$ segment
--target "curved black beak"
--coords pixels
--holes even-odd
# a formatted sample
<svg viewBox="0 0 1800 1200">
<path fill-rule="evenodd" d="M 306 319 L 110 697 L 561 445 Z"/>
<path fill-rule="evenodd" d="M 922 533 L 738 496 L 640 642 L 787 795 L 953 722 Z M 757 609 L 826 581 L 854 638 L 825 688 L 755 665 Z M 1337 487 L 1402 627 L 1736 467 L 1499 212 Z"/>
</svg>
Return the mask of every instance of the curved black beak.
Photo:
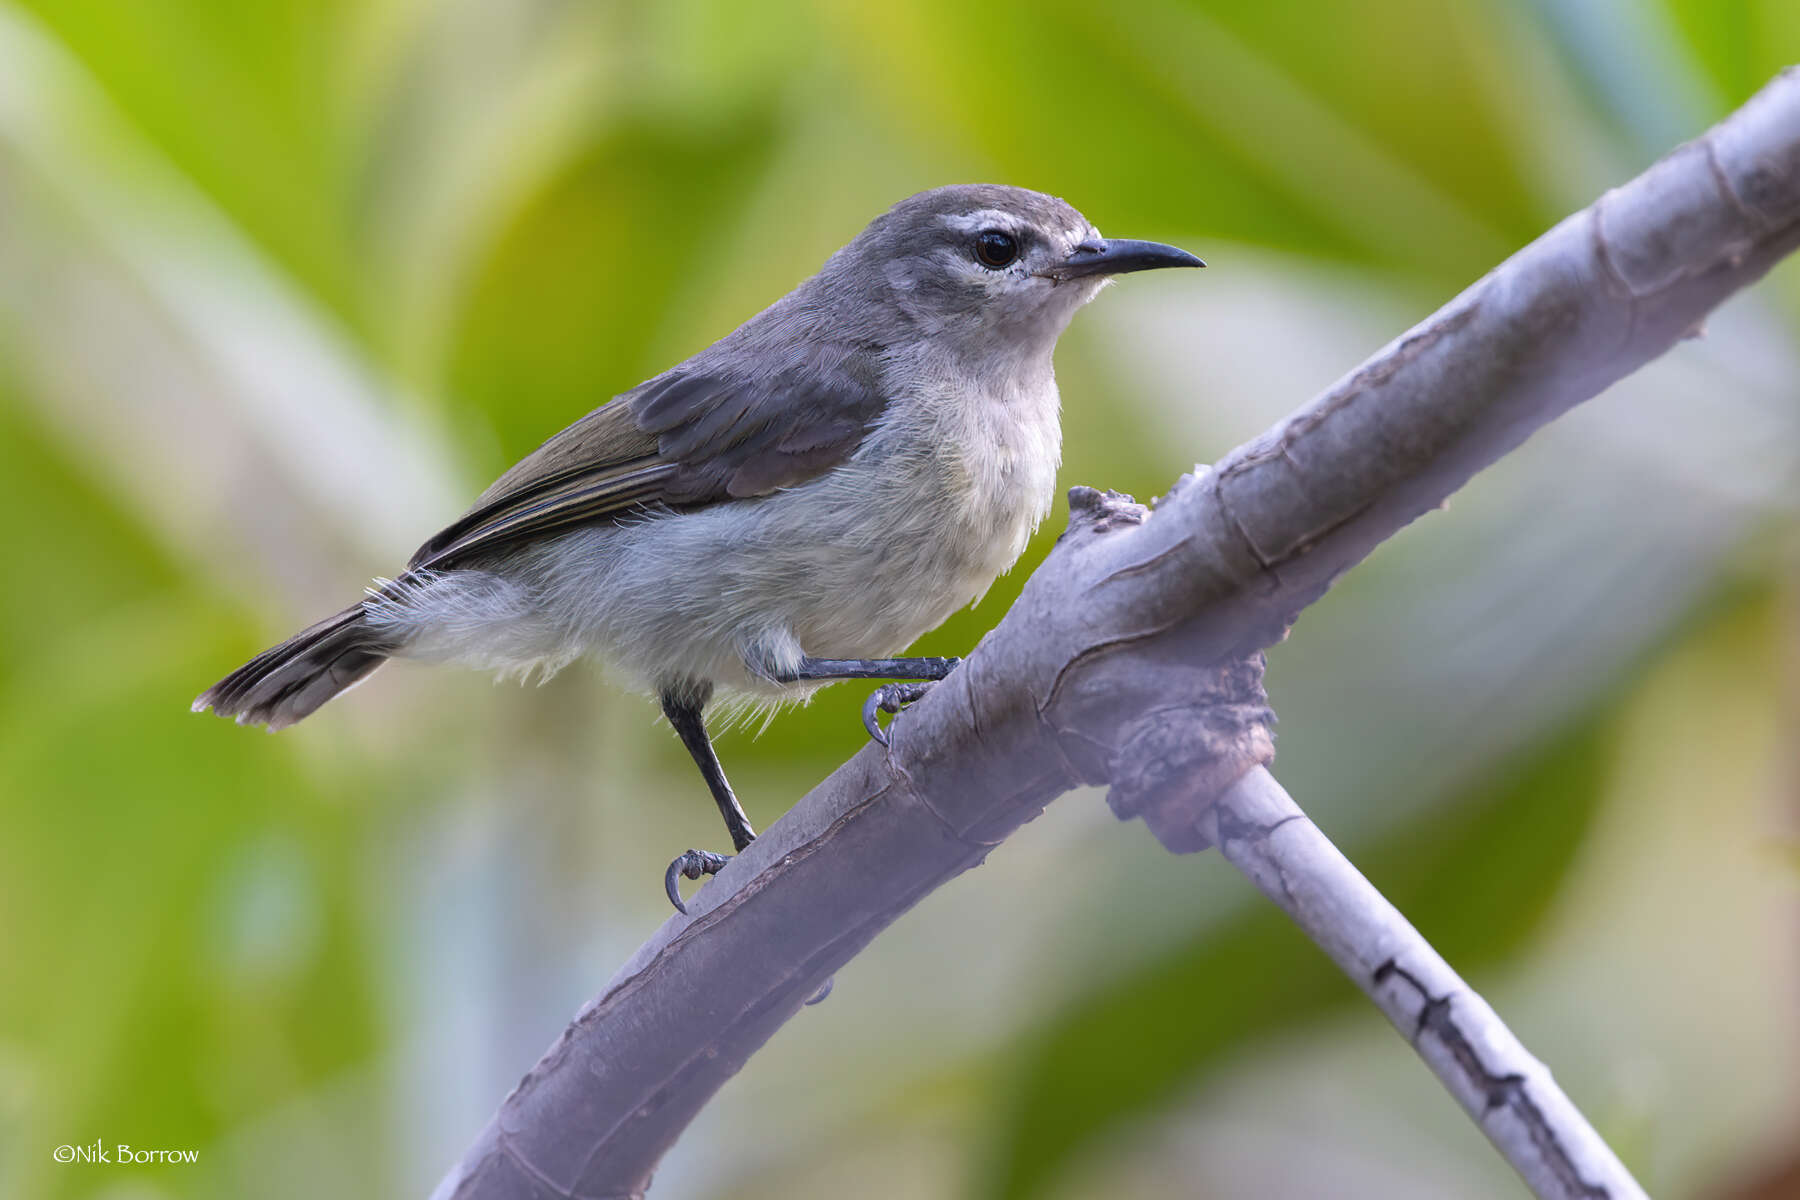
<svg viewBox="0 0 1800 1200">
<path fill-rule="evenodd" d="M 1201 259 L 1181 249 L 1161 243 L 1128 239 L 1105 239 L 1085 242 L 1074 248 L 1063 262 L 1041 272 L 1052 279 L 1063 280 L 1096 275 L 1114 275 L 1153 269 L 1176 267 L 1202 267 L 1206 265 Z"/>
</svg>

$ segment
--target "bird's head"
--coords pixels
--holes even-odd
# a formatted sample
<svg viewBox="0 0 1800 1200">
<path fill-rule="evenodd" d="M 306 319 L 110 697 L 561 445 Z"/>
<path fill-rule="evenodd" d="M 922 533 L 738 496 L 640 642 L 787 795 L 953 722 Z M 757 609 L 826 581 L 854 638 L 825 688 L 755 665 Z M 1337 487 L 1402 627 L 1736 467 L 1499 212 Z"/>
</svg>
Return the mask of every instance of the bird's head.
<svg viewBox="0 0 1800 1200">
<path fill-rule="evenodd" d="M 896 306 L 919 332 L 939 342 L 990 354 L 1002 345 L 1046 356 L 1073 315 L 1115 275 L 1156 268 L 1204 266 L 1200 259 L 1175 247 L 1152 242 L 1106 238 L 1077 210 L 1057 197 L 999 184 L 941 187 L 906 198 L 876 220 L 829 262 L 822 278 L 853 286 L 864 301 L 875 300 Z"/>
</svg>

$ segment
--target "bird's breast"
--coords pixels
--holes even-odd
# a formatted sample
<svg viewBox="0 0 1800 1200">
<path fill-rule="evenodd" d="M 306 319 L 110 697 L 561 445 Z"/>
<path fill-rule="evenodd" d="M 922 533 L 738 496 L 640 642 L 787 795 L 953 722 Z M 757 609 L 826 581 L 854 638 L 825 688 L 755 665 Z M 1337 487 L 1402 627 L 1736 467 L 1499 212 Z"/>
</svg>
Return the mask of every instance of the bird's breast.
<svg viewBox="0 0 1800 1200">
<path fill-rule="evenodd" d="M 888 444 L 876 453 L 892 519 L 890 544 L 910 544 L 932 564 L 928 576 L 956 608 L 976 598 L 1018 558 L 1051 505 L 1061 449 L 1058 397 L 1052 377 L 1028 385 L 1004 378 L 987 387 L 960 380 L 940 381 L 915 393 L 886 433 Z"/>
<path fill-rule="evenodd" d="M 989 581 L 1014 563 L 1051 506 L 1062 445 L 1055 392 L 1052 384 L 1047 395 L 1013 394 L 979 398 L 966 405 L 957 435 L 948 443 L 956 450 L 954 463 L 947 463 L 950 489 L 958 510 L 949 523 L 961 526 L 969 540 L 971 566 L 986 574 Z"/>
<path fill-rule="evenodd" d="M 896 653 L 982 595 L 1017 560 L 1051 504 L 1061 451 L 1054 383 L 1046 392 L 989 394 L 945 385 L 909 396 L 850 464 L 822 483 L 806 534 L 774 557 L 797 557 L 790 580 L 807 582 L 788 593 L 790 627 L 808 652 L 820 657 L 878 657 Z M 816 539 L 817 551 L 800 549 Z"/>
</svg>

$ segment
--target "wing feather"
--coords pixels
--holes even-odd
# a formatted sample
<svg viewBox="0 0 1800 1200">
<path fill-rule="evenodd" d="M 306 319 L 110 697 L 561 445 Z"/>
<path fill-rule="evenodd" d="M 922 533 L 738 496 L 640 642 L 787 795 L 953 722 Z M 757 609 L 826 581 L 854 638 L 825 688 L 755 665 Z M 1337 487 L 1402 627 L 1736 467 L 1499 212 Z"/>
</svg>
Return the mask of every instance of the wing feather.
<svg viewBox="0 0 1800 1200">
<path fill-rule="evenodd" d="M 855 371 L 841 357 L 831 370 L 815 362 L 766 379 L 748 380 L 692 367 L 676 368 L 588 414 L 550 439 L 497 480 L 468 513 L 425 543 L 413 557 L 409 570 L 448 567 L 553 532 L 654 507 L 694 507 L 763 495 L 819 476 L 851 457 L 887 405 L 871 369 Z"/>
</svg>

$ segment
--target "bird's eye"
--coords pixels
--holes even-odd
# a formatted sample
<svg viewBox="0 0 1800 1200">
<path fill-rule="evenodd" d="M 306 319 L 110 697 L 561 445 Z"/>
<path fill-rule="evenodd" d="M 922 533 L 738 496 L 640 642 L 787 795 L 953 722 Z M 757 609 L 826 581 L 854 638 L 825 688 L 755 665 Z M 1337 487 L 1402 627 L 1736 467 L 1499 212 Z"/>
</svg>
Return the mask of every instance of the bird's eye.
<svg viewBox="0 0 1800 1200">
<path fill-rule="evenodd" d="M 975 241 L 975 255 L 980 263 L 990 268 L 998 269 L 1007 266 L 1017 258 L 1019 252 L 1016 238 L 1002 231 L 990 229 L 979 233 Z"/>
</svg>

